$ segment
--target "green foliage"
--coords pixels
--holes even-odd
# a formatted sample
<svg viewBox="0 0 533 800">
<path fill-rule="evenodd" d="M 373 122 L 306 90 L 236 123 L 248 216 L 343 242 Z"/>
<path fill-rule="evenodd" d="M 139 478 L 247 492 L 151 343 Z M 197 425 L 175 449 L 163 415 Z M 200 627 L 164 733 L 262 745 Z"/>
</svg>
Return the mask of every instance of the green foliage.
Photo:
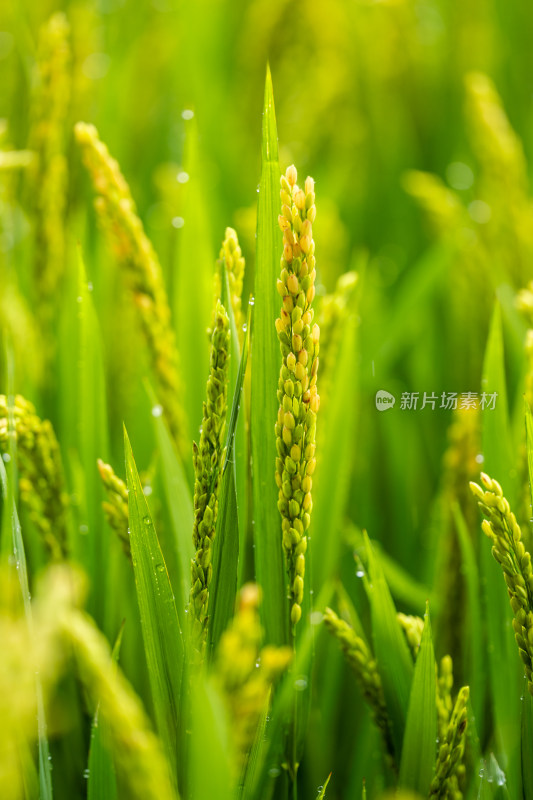
<svg viewBox="0 0 533 800">
<path fill-rule="evenodd" d="M 462 800 L 533 797 L 533 711 L 520 660 L 531 673 L 530 554 L 533 543 L 533 251 L 531 51 L 532 8 L 527 4 L 309 1 L 263 0 L 128 3 L 116 0 L 48 2 L 0 2 L 0 454 L 0 796 L 9 800 L 127 800 L 134 798 L 261 800 L 420 797 Z M 284 534 L 278 506 L 276 428 L 280 366 L 287 347 L 276 283 L 281 270 L 292 303 L 296 278 L 313 283 L 314 320 L 320 327 L 315 469 L 304 493 L 313 509 L 304 555 Z M 304 187 L 289 226 L 311 224 L 317 275 L 297 274 L 279 228 L 280 174 L 294 161 Z M 515 525 L 485 537 L 467 486 L 483 469 L 504 491 L 491 493 Z M 202 417 L 216 302 L 226 308 L 229 361 Z M 103 512 L 99 459 L 121 487 L 118 523 L 128 559 Z M 207 441 L 214 417 L 221 435 L 216 447 L 202 451 L 205 482 L 194 488 L 193 442 Z M 459 415 L 442 398 L 452 393 L 475 434 L 466 444 L 447 436 Z M 190 588 L 201 609 L 206 658 L 195 649 Z M 246 596 L 256 598 L 261 625 L 239 627 Z M 313 359 L 293 339 L 291 308 L 290 345 L 310 382 Z M 208 499 L 208 542 L 196 535 L 195 512 Z M 296 501 L 303 487 L 283 476 L 280 489 Z M 475 392 L 482 431 L 479 442 L 475 412 L 460 407 Z M 388 409 L 375 404 L 380 390 L 396 398 Z M 109 645 L 121 637 L 120 667 Z M 433 615 L 420 630 L 427 600 Z M 484 391 L 496 404 L 479 403 Z"/>
</svg>

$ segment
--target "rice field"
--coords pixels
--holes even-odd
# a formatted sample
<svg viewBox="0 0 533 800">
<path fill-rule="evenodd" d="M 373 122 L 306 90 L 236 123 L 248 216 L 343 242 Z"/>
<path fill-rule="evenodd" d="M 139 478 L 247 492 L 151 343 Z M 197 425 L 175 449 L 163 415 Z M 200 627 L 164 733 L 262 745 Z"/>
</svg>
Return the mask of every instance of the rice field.
<svg viewBox="0 0 533 800">
<path fill-rule="evenodd" d="M 0 11 L 0 800 L 533 800 L 533 253 L 531 40 L 533 9 L 519 3 L 428 0 L 235 1 L 6 0 Z"/>
</svg>

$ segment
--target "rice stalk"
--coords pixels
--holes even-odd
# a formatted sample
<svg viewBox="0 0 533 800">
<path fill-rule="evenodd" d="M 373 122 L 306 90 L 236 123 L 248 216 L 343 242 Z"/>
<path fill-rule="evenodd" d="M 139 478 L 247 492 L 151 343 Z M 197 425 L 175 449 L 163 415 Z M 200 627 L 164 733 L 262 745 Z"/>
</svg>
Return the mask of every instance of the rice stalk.
<svg viewBox="0 0 533 800">
<path fill-rule="evenodd" d="M 189 606 L 193 645 L 198 659 L 203 660 L 207 635 L 209 594 L 209 587 L 212 576 L 212 546 L 215 535 L 219 493 L 224 454 L 224 436 L 226 424 L 230 333 L 228 316 L 222 304 L 218 302 L 215 314 L 211 343 L 210 372 L 207 385 L 199 444 L 193 443 L 193 458 L 195 475 L 193 540 L 196 551 L 191 563 L 191 585 Z"/>
<path fill-rule="evenodd" d="M 279 491 L 278 508 L 282 518 L 282 540 L 288 568 L 291 622 L 294 627 L 301 618 L 304 587 L 305 561 L 312 507 L 312 478 L 316 465 L 316 417 L 320 402 L 317 390 L 317 378 L 320 329 L 317 324 L 312 325 L 314 314 L 312 303 L 315 296 L 315 246 L 311 228 L 316 216 L 314 181 L 308 176 L 304 189 L 298 188 L 296 167 L 290 166 L 281 178 L 281 194 L 282 212 L 278 219 L 283 235 L 283 255 L 281 259 L 281 275 L 276 285 L 283 300 L 281 314 L 276 323 L 282 358 L 277 397 L 279 404 L 278 416 L 275 430 L 277 439 L 276 480 Z"/>
<path fill-rule="evenodd" d="M 116 257 L 132 292 L 146 340 L 156 381 L 156 393 L 163 407 L 171 432 L 184 463 L 188 460 L 187 424 L 182 398 L 182 390 L 175 336 L 172 326 L 170 309 L 160 264 L 152 245 L 145 233 L 128 185 L 116 160 L 112 158 L 94 126 L 79 121 L 75 127 L 75 134 L 97 195 L 95 206 L 101 226 L 108 235 L 113 245 Z"/>
<path fill-rule="evenodd" d="M 17 454 L 19 473 L 19 489 L 21 498 L 50 556 L 55 560 L 59 560 L 67 556 L 67 524 L 68 504 L 60 449 L 51 423 L 38 417 L 32 404 L 20 395 L 16 395 L 13 410 L 14 434 L 17 442 Z M 0 448 L 5 458 L 9 458 L 10 410 L 6 395 L 0 395 Z"/>
</svg>

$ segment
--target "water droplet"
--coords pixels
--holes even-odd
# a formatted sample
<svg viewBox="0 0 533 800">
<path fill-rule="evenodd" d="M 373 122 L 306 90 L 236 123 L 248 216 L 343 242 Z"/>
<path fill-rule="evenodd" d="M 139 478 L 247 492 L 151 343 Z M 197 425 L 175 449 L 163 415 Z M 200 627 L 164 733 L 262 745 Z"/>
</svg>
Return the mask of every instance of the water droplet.
<svg viewBox="0 0 533 800">
<path fill-rule="evenodd" d="M 253 306 L 255 303 L 255 299 L 252 295 L 249 300 L 249 305 Z"/>
<path fill-rule="evenodd" d="M 88 533 L 89 529 L 87 524 L 80 524 L 79 527 L 79 533 L 83 535 L 89 534 Z"/>
<path fill-rule="evenodd" d="M 111 61 L 110 57 L 105 53 L 100 53 L 96 52 L 90 54 L 84 61 L 82 65 L 82 71 L 85 76 L 91 80 L 99 80 L 106 76 L 109 69 Z"/>
<path fill-rule="evenodd" d="M 3 453 L 2 458 L 5 463 L 9 463 L 11 459 L 11 457 L 9 453 Z"/>
<path fill-rule="evenodd" d="M 360 568 L 358 568 L 356 572 L 356 576 L 359 578 L 363 578 L 365 576 L 365 572 L 364 569 Z"/>
<path fill-rule="evenodd" d="M 323 785 L 319 785 L 317 789 L 317 792 L 320 793 L 323 791 Z"/>
<path fill-rule="evenodd" d="M 181 115 L 182 119 L 187 120 L 191 120 L 194 116 L 194 112 L 190 109 L 184 109 Z"/>
<path fill-rule="evenodd" d="M 271 767 L 268 771 L 269 778 L 270 777 L 275 778 L 279 776 L 281 774 L 281 770 L 277 767 Z"/>
<path fill-rule="evenodd" d="M 484 462 L 484 458 L 483 454 L 480 453 L 475 456 L 475 461 L 480 464 Z"/>
<path fill-rule="evenodd" d="M 482 200 L 473 200 L 468 207 L 468 212 L 471 219 L 479 224 L 487 224 L 491 218 L 492 214 L 490 206 Z"/>
<path fill-rule="evenodd" d="M 323 620 L 323 616 L 322 612 L 318 611 L 313 611 L 310 616 L 310 621 L 311 625 L 316 625 L 314 626 L 321 624 Z"/>
<path fill-rule="evenodd" d="M 295 680 L 294 685 L 295 690 L 301 692 L 306 690 L 308 686 L 307 676 L 302 676 Z"/>
<path fill-rule="evenodd" d="M 449 164 L 446 171 L 446 176 L 449 183 L 455 190 L 468 190 L 473 184 L 474 180 L 474 176 L 473 172 L 469 166 L 461 162 L 454 162 Z"/>
<path fill-rule="evenodd" d="M 248 331 L 247 330 L 247 325 L 245 322 L 242 326 L 243 333 L 244 332 Z"/>
<path fill-rule="evenodd" d="M 93 288 L 93 283 L 89 281 L 88 283 L 87 281 L 87 290 L 90 292 L 92 292 L 94 287 Z"/>
<path fill-rule="evenodd" d="M 89 769 L 85 769 L 83 775 L 84 779 L 88 780 L 90 775 L 90 773 Z"/>
<path fill-rule="evenodd" d="M 163 413 L 163 408 L 161 405 L 157 404 L 152 407 L 152 408 L 151 412 L 153 417 L 161 417 Z"/>
<path fill-rule="evenodd" d="M 164 573 L 165 571 L 165 567 L 162 563 L 158 563 L 156 566 L 156 570 L 161 573 Z"/>
<path fill-rule="evenodd" d="M 189 175 L 186 171 L 181 171 L 177 173 L 176 179 L 180 184 L 184 184 L 188 182 L 189 180 Z"/>
<path fill-rule="evenodd" d="M 152 494 L 153 490 L 151 486 L 149 485 L 147 485 L 143 487 L 143 492 L 145 496 L 149 496 Z"/>
<path fill-rule="evenodd" d="M 185 222 L 183 217 L 179 216 L 175 216 L 174 218 L 173 216 L 171 223 L 174 228 L 179 229 L 183 227 Z"/>
<path fill-rule="evenodd" d="M 149 515 L 145 515 L 143 518 L 143 523 L 148 526 L 149 525 L 151 524 L 151 520 Z"/>
<path fill-rule="evenodd" d="M 77 298 L 77 302 L 80 303 L 82 303 L 83 299 L 82 296 L 78 296 Z"/>
</svg>

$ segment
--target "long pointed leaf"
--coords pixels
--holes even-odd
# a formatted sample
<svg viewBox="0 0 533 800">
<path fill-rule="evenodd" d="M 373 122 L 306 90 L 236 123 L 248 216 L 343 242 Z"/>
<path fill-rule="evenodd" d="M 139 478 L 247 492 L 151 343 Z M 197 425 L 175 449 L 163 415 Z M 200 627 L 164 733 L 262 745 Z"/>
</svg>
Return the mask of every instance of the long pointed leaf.
<svg viewBox="0 0 533 800">
<path fill-rule="evenodd" d="M 365 537 L 369 576 L 366 583 L 371 609 L 372 629 L 376 658 L 383 685 L 386 703 L 390 717 L 395 748 L 398 760 L 401 754 L 403 738 L 407 717 L 413 670 L 412 658 L 397 619 L 396 610 L 379 562 L 365 533 Z"/>
<path fill-rule="evenodd" d="M 98 707 L 93 718 L 89 754 L 87 796 L 88 800 L 100 800 L 104 798 L 108 800 L 116 800 L 117 794 L 117 781 L 112 756 L 107 744 L 109 735 L 108 726 L 105 720 L 101 720 Z M 113 669 L 118 661 L 124 625 L 122 624 L 112 652 Z"/>
<path fill-rule="evenodd" d="M 127 433 L 124 430 L 127 485 L 128 489 L 131 550 L 145 652 L 157 725 L 172 772 L 175 787 L 177 779 L 178 713 L 184 654 L 183 639 L 178 618 L 173 591 L 148 505 L 142 489 Z"/>
<path fill-rule="evenodd" d="M 247 335 L 245 339 L 235 386 L 233 392 L 233 400 L 226 442 L 226 451 L 219 502 L 219 507 L 213 557 L 213 572 L 210 593 L 211 616 L 209 627 L 209 651 L 213 651 L 234 612 L 237 583 L 239 552 L 239 528 L 234 458 L 234 445 L 249 347 L 251 314 L 249 314 Z"/>
<path fill-rule="evenodd" d="M 519 771 L 519 736 L 520 716 L 519 699 L 521 691 L 521 670 L 512 628 L 512 616 L 508 596 L 499 565 L 492 556 L 489 545 L 484 536 L 481 545 L 481 574 L 485 589 L 486 617 L 490 645 L 488 652 L 489 675 L 494 716 L 498 760 L 506 772 L 509 783 L 514 793 L 518 791 Z M 497 392 L 497 401 L 493 410 L 488 406 L 484 409 L 482 417 L 482 437 L 485 471 L 500 482 L 512 508 L 517 494 L 513 471 L 513 462 L 508 414 L 503 338 L 500 307 L 496 304 L 491 324 L 483 367 L 482 390 L 488 393 Z"/>
<path fill-rule="evenodd" d="M 471 538 L 459 504 L 455 502 L 452 508 L 461 555 L 466 586 L 467 599 L 465 636 L 466 652 L 465 674 L 468 678 L 468 683 L 471 689 L 470 698 L 478 730 L 483 731 L 485 708 L 486 672 L 484 666 L 482 616 L 480 597 L 479 572 L 475 553 Z"/>
<path fill-rule="evenodd" d="M 11 529 L 12 553 L 16 563 L 26 620 L 30 634 L 33 635 L 33 620 L 26 557 L 20 524 L 14 498 L 14 491 L 8 484 L 13 482 L 8 480 L 3 460 L 0 457 L 0 488 L 5 506 L 11 508 Z M 47 734 L 47 724 L 45 714 L 42 683 L 37 673 L 35 680 L 35 685 L 37 704 L 38 754 L 39 764 L 39 794 L 40 800 L 52 800 L 53 794 L 52 788 L 51 759 Z M 14 448 L 12 448 L 11 464 L 15 463 Z"/>
<path fill-rule="evenodd" d="M 183 614 L 189 598 L 191 574 L 190 566 L 194 553 L 192 538 L 193 520 L 193 502 L 185 470 L 178 455 L 164 416 L 153 412 L 152 417 L 156 440 L 161 458 L 162 468 L 162 480 L 171 521 L 173 536 L 173 546 L 176 560 L 179 564 L 180 578 L 180 586 L 176 588 L 178 613 L 182 627 L 184 627 Z M 153 409 L 159 408 L 155 394 L 149 385 L 148 390 Z"/>
<path fill-rule="evenodd" d="M 424 797 L 428 794 L 435 767 L 436 753 L 437 720 L 436 699 L 436 680 L 435 661 L 430 622 L 429 611 L 426 611 L 424 628 L 414 670 L 401 759 L 399 785 L 415 791 Z"/>
<path fill-rule="evenodd" d="M 268 643 L 282 644 L 288 641 L 288 609 L 284 562 L 281 541 L 281 524 L 277 507 L 278 495 L 275 479 L 276 450 L 274 429 L 277 412 L 277 387 L 281 360 L 275 327 L 279 304 L 276 284 L 281 246 L 277 219 L 278 215 L 280 175 L 277 134 L 272 83 L 269 69 L 266 78 L 263 118 L 262 161 L 258 211 L 256 268 L 254 293 L 256 309 L 252 347 L 251 428 L 253 483 L 253 509 L 256 577 L 263 590 L 262 620 Z"/>
</svg>

